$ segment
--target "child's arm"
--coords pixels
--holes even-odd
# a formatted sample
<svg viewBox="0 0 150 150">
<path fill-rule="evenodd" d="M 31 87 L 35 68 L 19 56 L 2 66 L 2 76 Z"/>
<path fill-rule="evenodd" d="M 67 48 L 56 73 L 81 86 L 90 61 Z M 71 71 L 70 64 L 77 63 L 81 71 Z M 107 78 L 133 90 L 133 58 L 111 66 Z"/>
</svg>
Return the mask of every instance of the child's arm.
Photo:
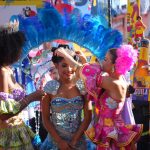
<svg viewBox="0 0 150 150">
<path fill-rule="evenodd" d="M 40 100 L 44 94 L 44 92 L 39 90 L 36 91 L 28 95 L 19 101 L 17 103 L 14 98 L 14 100 L 11 99 L 11 100 L 7 98 L 2 98 L 1 96 L 0 101 L 0 103 L 4 104 L 0 106 L 3 108 L 0 108 L 0 119 L 3 121 L 8 119 L 16 115 L 20 112 L 32 102 L 36 100 Z M 8 70 L 7 70 L 3 68 L 1 68 L 0 71 L 0 92 L 1 92 L 5 95 L 9 94 L 9 87 L 10 75 L 8 74 Z M 12 87 L 15 87 L 15 83 L 14 85 L 12 81 Z M 10 110 L 8 109 L 11 108 Z"/>
<path fill-rule="evenodd" d="M 53 124 L 50 119 L 50 102 L 51 98 L 50 94 L 47 94 L 47 96 L 46 94 L 42 100 L 42 118 L 44 125 L 44 126 L 46 129 L 50 134 L 58 145 L 59 148 L 61 149 L 65 149 L 70 150 L 70 148 L 67 142 L 62 139 L 61 138 L 57 133 L 54 126 L 53 125 Z"/>
<path fill-rule="evenodd" d="M 77 79 L 80 78 L 80 73 L 79 75 L 80 69 L 83 65 L 74 60 L 72 56 L 68 54 L 66 50 L 65 49 L 61 47 L 62 48 L 58 48 L 55 52 L 55 55 L 58 56 L 63 57 L 70 66 L 76 71 L 76 75 Z"/>
<path fill-rule="evenodd" d="M 0 120 L 1 120 L 3 121 L 8 119 L 18 114 L 19 113 L 25 108 L 32 102 L 34 101 L 41 100 L 43 95 L 44 95 L 44 92 L 40 90 L 38 90 L 28 95 L 18 102 L 17 103 L 14 99 L 14 105 L 17 105 L 13 108 L 17 110 L 12 110 L 10 113 L 9 111 L 6 113 L 1 113 L 0 111 Z"/>
<path fill-rule="evenodd" d="M 8 93 L 9 92 L 8 87 L 8 74 L 6 70 L 2 69 L 0 69 L 0 92 L 4 92 Z"/>
<path fill-rule="evenodd" d="M 71 141 L 70 145 L 73 147 L 75 147 L 76 144 L 82 136 L 87 129 L 91 121 L 92 117 L 92 105 L 91 101 L 90 101 L 85 98 L 84 99 L 85 102 L 84 107 L 84 119 L 80 126 L 78 130 L 74 135 Z"/>
</svg>

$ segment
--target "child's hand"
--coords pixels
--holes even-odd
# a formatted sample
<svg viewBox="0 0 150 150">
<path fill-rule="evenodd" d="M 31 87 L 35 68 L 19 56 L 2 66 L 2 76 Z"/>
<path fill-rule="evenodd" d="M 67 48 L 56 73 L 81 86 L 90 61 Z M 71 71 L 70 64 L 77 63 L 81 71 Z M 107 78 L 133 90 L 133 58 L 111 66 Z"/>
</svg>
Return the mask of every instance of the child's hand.
<svg viewBox="0 0 150 150">
<path fill-rule="evenodd" d="M 68 50 L 61 47 L 59 48 L 56 50 L 55 49 L 54 55 L 62 57 L 64 57 L 68 56 L 67 50 L 68 52 Z"/>
<path fill-rule="evenodd" d="M 40 101 L 44 95 L 45 94 L 44 91 L 40 90 L 38 90 L 36 91 L 31 94 L 32 100 L 39 100 Z"/>
<path fill-rule="evenodd" d="M 86 63 L 87 61 L 86 57 L 82 51 L 77 51 L 75 52 L 78 57 L 79 57 L 82 64 Z"/>
</svg>

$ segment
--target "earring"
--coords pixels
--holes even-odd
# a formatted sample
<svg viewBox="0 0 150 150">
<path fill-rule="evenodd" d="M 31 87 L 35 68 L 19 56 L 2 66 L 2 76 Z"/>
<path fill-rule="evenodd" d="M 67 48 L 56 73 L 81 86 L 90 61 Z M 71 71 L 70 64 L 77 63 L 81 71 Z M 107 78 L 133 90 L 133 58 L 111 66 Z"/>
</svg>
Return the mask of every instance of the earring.
<svg viewBox="0 0 150 150">
<path fill-rule="evenodd" d="M 115 70 L 114 65 L 111 70 L 111 71 L 113 74 Z"/>
</svg>

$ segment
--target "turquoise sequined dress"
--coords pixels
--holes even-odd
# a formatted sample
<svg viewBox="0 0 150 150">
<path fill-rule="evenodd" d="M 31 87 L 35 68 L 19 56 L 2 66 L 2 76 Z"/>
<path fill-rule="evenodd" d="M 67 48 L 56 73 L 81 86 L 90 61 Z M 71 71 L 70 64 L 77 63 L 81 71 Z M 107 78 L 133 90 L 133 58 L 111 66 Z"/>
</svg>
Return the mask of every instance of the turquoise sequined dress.
<svg viewBox="0 0 150 150">
<path fill-rule="evenodd" d="M 83 108 L 84 102 L 82 98 L 82 96 L 78 96 L 71 99 L 69 99 L 61 97 L 57 97 L 51 100 L 50 105 L 51 103 L 51 109 L 52 113 L 51 118 L 50 118 L 56 130 L 60 137 L 66 141 L 70 142 L 75 132 L 77 132 L 78 129 L 81 124 L 82 121 L 81 114 Z M 41 147 L 41 150 L 58 150 L 57 144 L 53 139 L 49 133 L 48 135 Z M 86 148 L 86 144 L 84 135 L 78 142 L 76 146 L 76 150 L 85 150 Z M 55 81 L 54 85 L 56 85 L 51 87 L 57 87 L 53 89 L 57 89 L 59 88 L 58 82 L 56 83 Z M 49 89 L 45 91 L 54 91 L 55 90 Z M 49 88 L 50 84 L 49 86 L 45 85 Z M 57 90 L 56 91 L 57 94 Z M 52 82 L 51 83 L 52 85 Z"/>
</svg>

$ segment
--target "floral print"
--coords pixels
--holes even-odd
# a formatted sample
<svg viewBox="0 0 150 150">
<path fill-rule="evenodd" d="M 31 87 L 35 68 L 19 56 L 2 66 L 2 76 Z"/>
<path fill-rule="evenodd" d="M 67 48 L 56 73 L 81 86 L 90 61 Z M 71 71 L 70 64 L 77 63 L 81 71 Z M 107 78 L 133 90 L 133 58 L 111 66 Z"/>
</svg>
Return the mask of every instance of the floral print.
<svg viewBox="0 0 150 150">
<path fill-rule="evenodd" d="M 113 126 L 114 124 L 111 118 L 104 118 L 104 126 Z"/>
<path fill-rule="evenodd" d="M 109 97 L 106 101 L 106 105 L 111 109 L 113 109 L 117 108 L 117 102 L 111 98 Z"/>
<path fill-rule="evenodd" d="M 101 91 L 100 85 L 99 86 L 96 84 L 100 84 L 102 82 L 97 82 L 97 77 L 101 79 L 102 81 L 101 75 L 101 70 L 99 65 L 91 65 L 87 64 L 89 65 L 85 65 L 81 71 L 85 84 L 87 88 L 87 91 L 89 95 L 89 98 L 93 96 L 96 96 L 90 100 L 94 100 L 96 107 L 98 110 L 98 120 L 96 124 L 90 129 L 86 132 L 87 136 L 95 143 L 97 144 L 97 150 L 102 150 L 100 149 L 107 150 L 105 149 L 110 150 L 111 145 L 110 141 L 113 142 L 114 145 L 113 145 L 115 149 L 119 149 L 121 148 L 126 150 L 130 147 L 132 142 L 136 142 L 140 136 L 142 131 L 142 125 L 125 125 L 125 124 L 121 116 L 121 113 L 124 105 L 124 101 L 116 100 L 112 98 L 108 95 L 107 91 L 104 91 L 102 94 Z"/>
</svg>

